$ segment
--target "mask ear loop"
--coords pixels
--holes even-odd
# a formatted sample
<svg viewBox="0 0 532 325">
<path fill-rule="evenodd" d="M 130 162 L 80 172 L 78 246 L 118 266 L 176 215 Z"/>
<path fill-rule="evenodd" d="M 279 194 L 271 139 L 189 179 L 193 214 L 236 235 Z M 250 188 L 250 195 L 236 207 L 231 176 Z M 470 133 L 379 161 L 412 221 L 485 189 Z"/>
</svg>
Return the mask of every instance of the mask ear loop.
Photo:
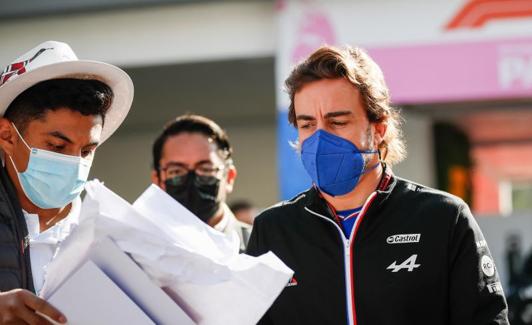
<svg viewBox="0 0 532 325">
<path fill-rule="evenodd" d="M 368 173 L 375 169 L 380 165 L 382 164 L 381 155 L 380 149 L 376 149 L 378 150 L 374 150 L 363 152 L 360 153 L 367 154 L 378 154 L 378 158 L 379 158 L 378 162 L 371 166 L 372 167 L 366 168 L 366 162 L 364 165 L 364 169 L 361 175 Z"/>
<path fill-rule="evenodd" d="M 35 205 L 39 207 L 39 206 L 32 201 L 26 190 L 22 184 L 21 175 L 25 172 L 20 172 L 17 168 L 17 167 L 13 160 L 11 155 L 8 155 L 11 162 L 17 174 L 17 176 L 18 180 L 23 192 L 27 199 Z M 30 152 L 30 156 L 31 154 L 31 149 L 26 142 L 12 121 L 11 123 L 15 130 L 18 135 Z M 28 164 L 29 166 L 29 162 L 28 160 Z"/>
<path fill-rule="evenodd" d="M 13 122 L 11 122 L 11 124 L 15 130 L 17 134 L 24 144 L 30 153 L 31 155 L 31 148 L 24 139 L 17 128 Z M 16 165 L 13 160 L 11 155 L 8 155 L 11 162 L 17 174 L 20 174 L 20 172 L 16 166 Z"/>
<path fill-rule="evenodd" d="M 368 169 L 365 169 L 362 174 L 364 174 L 368 173 L 373 170 L 380 166 L 381 165 L 381 161 L 379 161 L 376 163 Z"/>
<path fill-rule="evenodd" d="M 18 129 L 12 121 L 11 123 L 17 134 L 24 144 L 24 145 L 29 149 L 27 150 L 31 152 L 31 148 L 27 143 L 20 133 Z"/>
</svg>

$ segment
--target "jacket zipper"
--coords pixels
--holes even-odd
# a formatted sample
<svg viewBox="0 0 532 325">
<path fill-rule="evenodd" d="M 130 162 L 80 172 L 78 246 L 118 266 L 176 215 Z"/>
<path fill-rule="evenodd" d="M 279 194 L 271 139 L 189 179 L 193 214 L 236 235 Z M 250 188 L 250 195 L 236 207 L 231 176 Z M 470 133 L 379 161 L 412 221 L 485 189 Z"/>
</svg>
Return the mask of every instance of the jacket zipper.
<svg viewBox="0 0 532 325">
<path fill-rule="evenodd" d="M 354 292 L 354 275 L 351 254 L 351 245 L 354 241 L 359 225 L 371 203 L 375 197 L 377 193 L 373 192 L 367 199 L 363 206 L 363 207 L 353 226 L 349 239 L 345 238 L 343 231 L 337 223 L 330 219 L 305 207 L 305 210 L 314 215 L 331 223 L 335 226 L 339 233 L 344 245 L 344 271 L 346 286 L 345 285 L 346 295 L 346 299 L 348 318 L 348 325 L 357 325 Z"/>
</svg>

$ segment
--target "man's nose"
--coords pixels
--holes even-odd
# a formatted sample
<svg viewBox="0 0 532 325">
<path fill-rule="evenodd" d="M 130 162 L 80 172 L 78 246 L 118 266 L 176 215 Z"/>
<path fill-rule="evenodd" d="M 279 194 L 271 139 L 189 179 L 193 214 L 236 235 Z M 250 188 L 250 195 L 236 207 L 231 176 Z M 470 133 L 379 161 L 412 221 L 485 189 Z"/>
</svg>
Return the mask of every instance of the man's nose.
<svg viewBox="0 0 532 325">
<path fill-rule="evenodd" d="M 320 117 L 319 117 L 316 122 L 316 130 L 314 131 L 320 130 L 320 129 L 325 131 L 330 132 L 330 130 L 326 120 Z"/>
</svg>

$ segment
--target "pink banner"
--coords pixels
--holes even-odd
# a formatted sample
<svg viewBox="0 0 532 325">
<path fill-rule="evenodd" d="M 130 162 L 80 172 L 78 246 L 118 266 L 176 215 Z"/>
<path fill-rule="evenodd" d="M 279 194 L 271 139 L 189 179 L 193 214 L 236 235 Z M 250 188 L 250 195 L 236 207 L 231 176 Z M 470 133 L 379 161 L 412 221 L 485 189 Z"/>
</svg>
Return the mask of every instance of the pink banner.
<svg viewBox="0 0 532 325">
<path fill-rule="evenodd" d="M 532 98 L 532 38 L 522 39 L 476 42 L 378 48 L 369 49 L 370 54 L 377 62 L 383 70 L 395 104 L 411 104 L 517 98 Z"/>
</svg>

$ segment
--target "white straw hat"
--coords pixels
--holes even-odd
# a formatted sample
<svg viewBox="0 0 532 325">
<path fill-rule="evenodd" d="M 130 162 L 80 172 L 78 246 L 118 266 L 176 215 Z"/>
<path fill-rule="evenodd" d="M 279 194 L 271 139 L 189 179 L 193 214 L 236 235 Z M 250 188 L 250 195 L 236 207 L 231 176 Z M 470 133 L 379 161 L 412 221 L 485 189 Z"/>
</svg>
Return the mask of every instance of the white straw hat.
<svg viewBox="0 0 532 325">
<path fill-rule="evenodd" d="M 95 79 L 103 82 L 111 88 L 114 94 L 112 103 L 105 117 L 101 138 L 101 143 L 108 139 L 122 123 L 129 111 L 132 103 L 134 91 L 132 80 L 124 71 L 117 67 L 103 62 L 84 60 L 79 60 L 68 44 L 54 41 L 48 41 L 39 45 L 18 58 L 6 67 L 0 74 L 0 116 L 3 116 L 12 101 L 25 90 L 42 81 L 60 78 Z"/>
</svg>

